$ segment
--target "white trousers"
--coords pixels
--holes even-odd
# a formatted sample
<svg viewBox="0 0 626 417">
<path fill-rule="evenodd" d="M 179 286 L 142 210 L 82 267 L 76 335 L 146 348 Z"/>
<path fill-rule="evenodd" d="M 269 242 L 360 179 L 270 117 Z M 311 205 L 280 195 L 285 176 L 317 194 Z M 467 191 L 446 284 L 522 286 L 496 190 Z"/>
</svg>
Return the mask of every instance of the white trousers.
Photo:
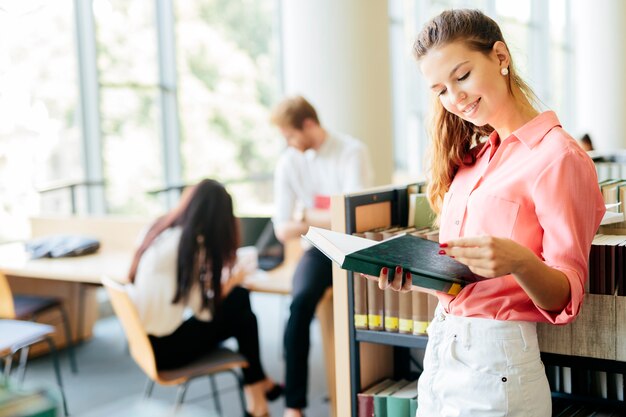
<svg viewBox="0 0 626 417">
<path fill-rule="evenodd" d="M 535 323 L 459 317 L 445 314 L 439 306 L 428 329 L 429 338 L 424 359 L 424 371 L 418 380 L 418 409 L 415 417 L 551 417 L 551 393 L 540 357 Z"/>
</svg>

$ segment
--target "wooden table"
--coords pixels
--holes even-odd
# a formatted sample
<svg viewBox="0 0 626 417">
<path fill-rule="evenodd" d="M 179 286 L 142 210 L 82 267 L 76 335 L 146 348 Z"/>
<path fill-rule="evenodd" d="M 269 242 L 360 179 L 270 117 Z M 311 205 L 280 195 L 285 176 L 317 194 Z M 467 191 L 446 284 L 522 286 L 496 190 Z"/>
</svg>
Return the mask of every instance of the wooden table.
<svg viewBox="0 0 626 417">
<path fill-rule="evenodd" d="M 25 250 L 23 242 L 0 245 L 0 270 L 7 276 L 12 291 L 17 294 L 48 295 L 62 298 L 67 309 L 74 342 L 89 339 L 93 333 L 93 326 L 98 318 L 98 306 L 95 290 L 101 283 L 101 277 L 105 275 L 122 283 L 127 282 L 127 274 L 132 260 L 133 252 L 129 250 L 114 250 L 104 244 L 98 253 L 77 257 L 52 259 L 48 258 L 32 259 Z M 283 295 L 291 294 L 293 275 L 302 252 L 299 239 L 287 243 L 285 250 L 285 259 L 283 263 L 271 271 L 258 271 L 247 279 L 243 285 L 251 291 Z M 335 392 L 334 387 L 334 344 L 332 302 L 332 290 L 329 289 L 318 306 L 316 312 L 321 328 L 329 394 L 334 415 Z M 66 341 L 60 328 L 53 337 L 57 346 L 64 346 Z M 37 349 L 32 350 L 34 354 L 45 352 L 46 347 L 42 345 Z M 42 316 L 40 321 L 46 323 L 46 317 Z"/>
<path fill-rule="evenodd" d="M 121 251 L 103 250 L 94 254 L 78 257 L 52 259 L 48 258 L 32 259 L 25 250 L 23 242 L 0 245 L 0 269 L 7 277 L 12 293 L 17 294 L 44 295 L 62 298 L 67 311 L 74 341 L 78 342 L 91 337 L 93 326 L 98 317 L 98 308 L 96 299 L 95 288 L 101 285 L 101 276 L 106 275 L 124 282 L 132 259 L 132 253 Z M 57 346 L 65 346 L 65 339 L 58 330 L 54 338 Z M 38 321 L 46 323 L 58 322 L 54 316 L 42 315 Z"/>
<path fill-rule="evenodd" d="M 127 282 L 127 274 L 132 260 L 133 252 L 128 250 L 117 251 L 104 247 L 97 253 L 85 256 L 53 259 L 49 258 L 31 259 L 22 242 L 0 245 L 0 270 L 6 275 L 13 293 L 18 294 L 45 295 L 59 297 L 63 299 L 68 312 L 73 338 L 77 342 L 91 337 L 93 326 L 98 317 L 94 288 L 101 285 L 101 276 L 107 276 L 121 283 Z M 288 250 L 285 262 L 273 270 L 268 272 L 258 270 L 243 284 L 252 291 L 288 295 L 291 291 L 291 280 L 301 251 L 294 246 L 293 250 Z M 54 339 L 58 346 L 64 346 L 64 338 L 60 334 Z M 46 322 L 45 315 L 41 321 Z"/>
</svg>

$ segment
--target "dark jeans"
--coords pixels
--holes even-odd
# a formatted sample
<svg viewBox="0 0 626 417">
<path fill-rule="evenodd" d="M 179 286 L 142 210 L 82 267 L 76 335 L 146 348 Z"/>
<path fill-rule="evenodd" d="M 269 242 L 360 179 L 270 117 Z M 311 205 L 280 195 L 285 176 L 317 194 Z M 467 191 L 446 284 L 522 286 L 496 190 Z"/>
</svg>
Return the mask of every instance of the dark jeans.
<svg viewBox="0 0 626 417">
<path fill-rule="evenodd" d="M 290 315 L 285 332 L 284 341 L 286 365 L 285 394 L 287 408 L 305 408 L 307 404 L 308 364 L 308 357 L 310 345 L 310 326 L 317 305 L 327 288 L 332 285 L 332 265 L 330 260 L 317 249 L 313 248 L 304 253 L 298 265 L 293 278 L 292 301 L 290 308 Z"/>
<path fill-rule="evenodd" d="M 149 336 L 155 355 L 158 369 L 169 369 L 183 366 L 217 347 L 222 342 L 233 336 L 237 340 L 239 351 L 249 362 L 249 367 L 242 369 L 245 384 L 251 384 L 263 380 L 265 376 L 260 360 L 259 340 L 257 320 L 251 308 L 248 290 L 236 286 L 223 301 L 219 313 L 209 322 L 202 321 L 192 317 L 186 321 L 171 334 L 163 337 Z"/>
</svg>

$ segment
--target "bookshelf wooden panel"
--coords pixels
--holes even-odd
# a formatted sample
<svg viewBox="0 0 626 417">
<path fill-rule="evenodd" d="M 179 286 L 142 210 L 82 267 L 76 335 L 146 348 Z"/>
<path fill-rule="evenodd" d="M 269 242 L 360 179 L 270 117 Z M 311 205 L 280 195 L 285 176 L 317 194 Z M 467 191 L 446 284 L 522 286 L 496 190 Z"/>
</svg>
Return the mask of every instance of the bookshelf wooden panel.
<svg viewBox="0 0 626 417">
<path fill-rule="evenodd" d="M 333 265 L 333 275 L 337 394 L 337 407 L 335 415 L 357 417 L 357 393 L 380 379 L 392 376 L 400 378 L 409 370 L 409 358 L 408 349 L 424 349 L 427 342 L 427 336 L 418 336 L 380 331 L 356 330 L 354 324 L 353 274 Z M 540 324 L 538 330 L 542 360 L 547 366 L 578 367 L 597 371 L 626 374 L 626 316 L 626 297 L 601 296 L 588 294 L 580 316 L 574 325 L 560 326 Z M 333 197 L 331 207 L 333 215 L 332 230 L 348 233 L 361 232 L 374 228 L 395 225 L 405 225 L 408 214 L 408 202 L 407 187 L 393 187 L 389 186 L 366 191 L 362 193 Z M 624 407 L 623 401 L 588 398 L 570 394 L 553 393 L 553 398 L 600 403 L 604 405 Z"/>
<path fill-rule="evenodd" d="M 396 361 L 403 361 L 408 365 L 408 355 L 398 349 L 412 347 L 425 347 L 426 338 L 396 333 L 388 333 L 376 331 L 356 330 L 354 324 L 354 282 L 352 273 L 341 269 L 333 265 L 333 277 L 336 362 L 337 400 L 336 416 L 357 416 L 357 392 L 383 378 L 398 374 Z M 406 224 L 408 205 L 406 188 L 381 187 L 361 193 L 333 197 L 331 201 L 332 217 L 332 230 L 348 233 L 362 232 L 376 228 Z"/>
</svg>

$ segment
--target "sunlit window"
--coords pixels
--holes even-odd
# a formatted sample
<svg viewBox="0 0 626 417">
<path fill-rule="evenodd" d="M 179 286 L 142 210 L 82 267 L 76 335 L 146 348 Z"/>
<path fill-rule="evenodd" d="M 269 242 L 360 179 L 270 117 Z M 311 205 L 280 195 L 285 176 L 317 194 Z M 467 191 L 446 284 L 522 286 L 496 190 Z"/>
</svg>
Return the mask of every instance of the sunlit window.
<svg viewBox="0 0 626 417">
<path fill-rule="evenodd" d="M 278 87 L 276 49 L 276 19 L 275 0 L 262 0 L 242 2 L 226 0 L 192 0 L 183 2 L 175 2 L 176 22 L 177 61 L 179 85 L 179 102 L 182 139 L 183 176 L 187 182 L 194 182 L 205 177 L 212 177 L 225 183 L 234 200 L 237 212 L 241 213 L 270 214 L 272 199 L 272 169 L 282 145 L 269 123 L 269 108 L 277 101 Z"/>
<path fill-rule="evenodd" d="M 129 2 L 122 0 L 95 0 L 94 5 L 97 43 L 104 172 L 108 213 L 154 213 L 164 209 L 163 198 L 153 191 L 176 185 L 193 183 L 203 178 L 212 177 L 226 184 L 234 199 L 237 211 L 241 213 L 268 213 L 271 209 L 272 194 L 271 179 L 273 165 L 280 151 L 281 143 L 277 141 L 269 123 L 269 109 L 276 100 L 278 92 L 275 0 L 258 0 L 247 2 L 235 2 L 224 0 L 200 0 L 173 2 L 173 17 L 176 82 L 171 86 L 162 84 L 159 69 L 159 48 L 164 48 L 163 37 L 169 35 L 156 25 L 157 2 Z M 180 161 L 168 169 L 181 168 L 181 172 L 165 173 L 167 161 L 173 155 L 164 155 L 165 141 L 162 124 L 166 116 L 177 123 L 174 142 L 180 149 Z M 163 108 L 161 100 L 164 92 L 175 94 L 177 108 Z"/>
<path fill-rule="evenodd" d="M 45 1 L 4 1 L 0 6 L 0 133 L 0 241 L 27 236 L 27 218 L 38 213 L 42 210 L 50 212 L 71 212 L 70 199 L 65 189 L 42 197 L 38 191 L 63 182 L 80 181 L 83 177 L 78 107 L 79 97 L 76 56 L 74 42 L 74 13 L 72 0 L 57 0 L 53 2 Z"/>
<path fill-rule="evenodd" d="M 97 48 L 97 61 L 99 78 L 103 168 L 106 181 L 107 212 L 115 214 L 155 213 L 162 210 L 159 200 L 147 192 L 163 186 L 163 167 L 160 128 L 160 114 L 157 51 L 157 37 L 155 23 L 155 1 L 96 0 L 94 4 Z"/>
</svg>

